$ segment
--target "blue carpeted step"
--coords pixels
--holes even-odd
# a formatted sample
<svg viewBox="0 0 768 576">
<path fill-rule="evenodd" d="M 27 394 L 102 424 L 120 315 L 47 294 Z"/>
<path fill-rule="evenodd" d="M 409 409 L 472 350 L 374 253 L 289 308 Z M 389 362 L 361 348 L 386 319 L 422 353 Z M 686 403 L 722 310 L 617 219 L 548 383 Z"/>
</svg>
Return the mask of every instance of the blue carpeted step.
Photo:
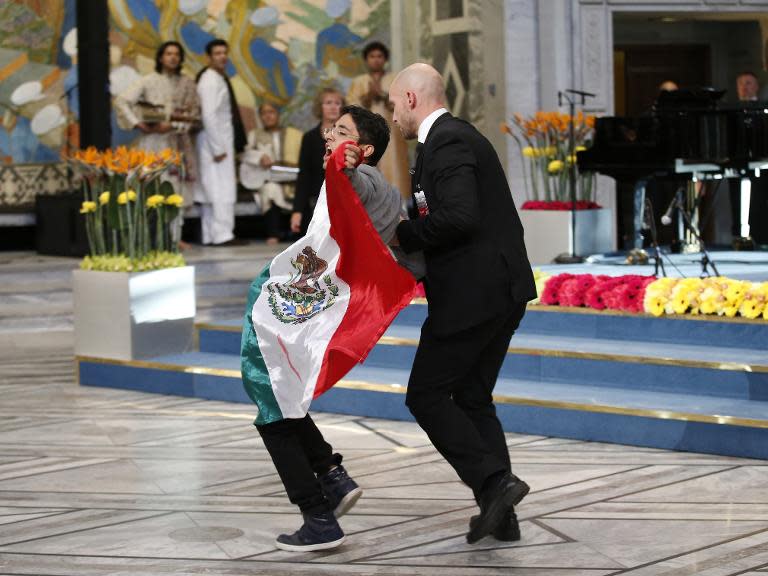
<svg viewBox="0 0 768 576">
<path fill-rule="evenodd" d="M 728 346 L 697 345 L 582 337 L 533 333 L 522 331 L 513 337 L 509 354 L 501 370 L 501 377 L 540 381 L 555 381 L 641 390 L 697 394 L 768 401 L 768 354 L 762 350 L 748 349 L 737 350 Z M 412 365 L 420 332 L 419 327 L 409 324 L 393 324 L 366 360 L 366 365 L 387 368 L 408 368 Z M 239 320 L 216 327 L 199 327 L 200 351 L 239 354 L 240 338 Z"/>
<path fill-rule="evenodd" d="M 733 348 L 739 350 L 761 350 L 768 358 L 768 321 L 696 316 L 678 317 L 674 316 L 657 318 L 645 315 L 627 314 L 538 306 L 530 306 L 518 330 L 518 335 L 550 335 L 607 340 L 614 343 L 627 341 L 626 347 L 635 342 L 646 342 L 696 346 L 715 346 L 719 348 Z M 402 310 L 393 323 L 393 327 L 403 326 L 420 327 L 426 318 L 426 304 L 414 303 Z M 234 317 L 207 323 L 209 327 L 216 326 L 218 330 L 239 329 L 242 323 L 242 317 Z"/>
<path fill-rule="evenodd" d="M 673 394 L 584 385 L 500 378 L 495 391 L 500 419 L 507 431 L 549 435 L 668 448 L 763 458 L 768 457 L 768 412 L 764 403 L 746 400 L 708 397 L 695 394 Z M 81 384 L 241 402 L 249 401 L 243 390 L 239 374 L 239 360 L 236 356 L 198 352 L 157 358 L 149 362 L 77 359 Z M 408 370 L 363 365 L 356 367 L 339 385 L 313 402 L 313 409 L 385 418 L 411 419 L 403 400 L 409 374 Z"/>
</svg>

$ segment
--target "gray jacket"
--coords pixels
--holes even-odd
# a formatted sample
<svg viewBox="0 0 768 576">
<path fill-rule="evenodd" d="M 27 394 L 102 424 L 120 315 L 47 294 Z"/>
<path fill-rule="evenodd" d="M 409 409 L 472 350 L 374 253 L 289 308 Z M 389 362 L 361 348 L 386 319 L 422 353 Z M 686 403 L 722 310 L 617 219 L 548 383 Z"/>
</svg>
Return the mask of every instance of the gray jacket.
<svg viewBox="0 0 768 576">
<path fill-rule="evenodd" d="M 394 236 L 401 217 L 407 218 L 399 191 L 388 182 L 377 168 L 362 163 L 354 170 L 349 169 L 345 171 L 383 242 L 388 245 Z M 406 254 L 398 247 L 389 247 L 398 263 L 412 273 L 418 281 L 425 275 L 425 267 L 423 253 L 419 252 Z"/>
</svg>

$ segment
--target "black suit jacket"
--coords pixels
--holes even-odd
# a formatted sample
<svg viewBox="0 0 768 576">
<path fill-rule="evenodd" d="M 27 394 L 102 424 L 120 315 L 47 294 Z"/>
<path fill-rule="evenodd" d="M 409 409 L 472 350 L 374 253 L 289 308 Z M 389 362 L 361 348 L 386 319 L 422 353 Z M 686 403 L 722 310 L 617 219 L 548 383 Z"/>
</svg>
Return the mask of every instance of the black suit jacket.
<svg viewBox="0 0 768 576">
<path fill-rule="evenodd" d="M 303 136 L 301 144 L 298 165 L 299 169 L 293 205 L 293 212 L 301 212 L 304 216 L 302 224 L 305 228 L 311 218 L 325 175 L 322 164 L 325 151 L 325 141 L 321 132 L 321 123 L 307 132 Z"/>
<path fill-rule="evenodd" d="M 515 303 L 528 302 L 536 297 L 536 287 L 524 244 L 523 229 L 515 207 L 504 171 L 492 145 L 473 125 L 445 113 L 437 119 L 430 130 L 416 163 L 412 191 L 422 190 L 425 194 L 429 212 L 426 216 L 401 222 L 396 231 L 401 247 L 407 252 L 424 251 L 426 266 L 426 289 L 430 321 L 436 334 L 450 334 L 483 323 L 495 316 L 509 312 Z"/>
</svg>

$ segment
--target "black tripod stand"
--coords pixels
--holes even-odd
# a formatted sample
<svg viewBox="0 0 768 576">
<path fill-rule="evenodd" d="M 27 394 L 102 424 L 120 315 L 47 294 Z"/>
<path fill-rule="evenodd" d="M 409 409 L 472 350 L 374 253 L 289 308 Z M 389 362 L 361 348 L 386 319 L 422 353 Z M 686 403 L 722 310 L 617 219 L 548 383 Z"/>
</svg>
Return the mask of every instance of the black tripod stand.
<svg viewBox="0 0 768 576">
<path fill-rule="evenodd" d="M 658 237 L 653 208 L 651 200 L 646 197 L 644 210 L 648 225 L 651 236 L 651 246 L 653 250 L 654 258 L 654 276 L 659 277 L 659 270 L 661 270 L 663 278 L 667 276 L 663 261 L 660 247 L 658 241 Z"/>
<path fill-rule="evenodd" d="M 685 227 L 693 234 L 694 238 L 698 241 L 702 255 L 700 262 L 702 267 L 700 277 L 704 278 L 710 276 L 708 268 L 711 268 L 715 276 L 720 276 L 715 264 L 711 258 L 706 248 L 705 242 L 701 236 L 698 228 L 694 225 L 688 212 L 680 199 L 676 197 L 677 208 L 682 216 Z M 693 210 L 697 210 L 700 202 L 701 195 L 699 195 L 693 205 Z"/>
</svg>

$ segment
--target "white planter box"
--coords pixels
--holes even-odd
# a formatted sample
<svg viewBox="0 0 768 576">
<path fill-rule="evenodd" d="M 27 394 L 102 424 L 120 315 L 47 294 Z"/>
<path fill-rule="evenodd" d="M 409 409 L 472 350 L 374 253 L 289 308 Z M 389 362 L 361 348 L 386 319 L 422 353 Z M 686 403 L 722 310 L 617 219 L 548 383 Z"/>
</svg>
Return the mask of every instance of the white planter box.
<svg viewBox="0 0 768 576">
<path fill-rule="evenodd" d="M 183 352 L 191 349 L 193 343 L 194 321 L 196 310 L 194 266 L 134 273 L 75 270 L 73 276 L 75 355 L 130 360 Z"/>
<path fill-rule="evenodd" d="M 525 243 L 529 259 L 532 265 L 550 264 L 554 258 L 560 254 L 569 252 L 569 233 L 571 226 L 571 211 L 520 210 L 519 214 L 525 231 Z M 576 254 L 585 257 L 591 255 L 613 251 L 613 217 L 611 208 L 600 208 L 602 209 L 576 211 Z"/>
</svg>

